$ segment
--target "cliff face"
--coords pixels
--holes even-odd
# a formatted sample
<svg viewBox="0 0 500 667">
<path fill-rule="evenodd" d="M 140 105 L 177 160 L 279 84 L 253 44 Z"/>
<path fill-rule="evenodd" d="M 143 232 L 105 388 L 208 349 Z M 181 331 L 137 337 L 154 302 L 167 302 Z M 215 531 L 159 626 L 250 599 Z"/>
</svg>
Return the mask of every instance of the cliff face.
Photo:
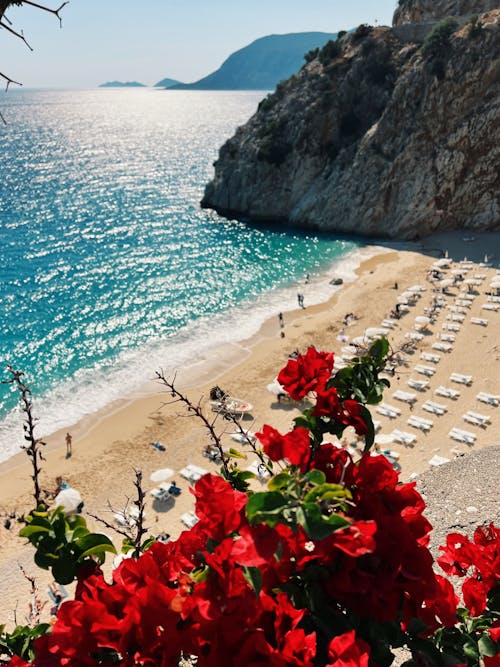
<svg viewBox="0 0 500 667">
<path fill-rule="evenodd" d="M 492 10 L 498 7 L 498 0 L 400 0 L 399 5 L 394 14 L 393 21 L 393 25 L 399 25 L 407 23 L 419 23 L 431 22 L 448 16 L 463 17 L 474 15 Z"/>
<path fill-rule="evenodd" d="M 498 169 L 500 140 L 499 107 L 500 42 L 499 37 L 500 10 L 481 16 L 483 27 L 471 32 L 470 24 L 452 35 L 443 51 L 425 58 L 417 45 L 401 43 L 389 28 L 376 28 L 370 32 L 361 30 L 343 37 L 329 53 L 324 52 L 260 103 L 259 110 L 221 149 L 213 181 L 207 185 L 202 205 L 229 214 L 259 220 L 281 219 L 294 225 L 366 235 L 411 238 L 440 229 L 500 230 L 499 183 Z"/>
</svg>

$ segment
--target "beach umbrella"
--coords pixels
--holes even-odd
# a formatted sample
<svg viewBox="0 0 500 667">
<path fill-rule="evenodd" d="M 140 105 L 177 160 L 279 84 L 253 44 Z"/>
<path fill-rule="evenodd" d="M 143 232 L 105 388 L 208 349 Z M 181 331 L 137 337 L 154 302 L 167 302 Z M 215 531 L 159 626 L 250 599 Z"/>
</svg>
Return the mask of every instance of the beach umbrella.
<svg viewBox="0 0 500 667">
<path fill-rule="evenodd" d="M 412 292 L 422 292 L 426 290 L 426 289 L 424 286 L 420 285 L 414 285 L 407 288 L 407 291 Z"/>
<path fill-rule="evenodd" d="M 464 268 L 460 269 L 456 268 L 458 269 L 452 269 L 451 272 L 454 275 L 464 275 L 466 272 L 467 274 L 468 269 Z"/>
<path fill-rule="evenodd" d="M 286 395 L 287 393 L 280 383 L 279 383 L 276 378 L 272 383 L 268 384 L 266 388 L 271 393 L 277 396 L 280 395 Z"/>
<path fill-rule="evenodd" d="M 429 324 L 431 321 L 429 317 L 425 316 L 418 316 L 415 318 L 415 322 L 419 324 Z"/>
<path fill-rule="evenodd" d="M 445 268 L 449 266 L 450 264 L 450 260 L 446 257 L 447 258 L 442 258 L 434 262 L 433 266 L 436 266 L 440 268 Z"/>
<path fill-rule="evenodd" d="M 365 329 L 365 336 L 369 338 L 372 338 L 385 335 L 388 333 L 388 329 L 384 328 L 372 327 Z"/>
<path fill-rule="evenodd" d="M 450 287 L 454 284 L 454 280 L 452 279 L 444 279 L 439 282 L 440 287 L 445 288 Z"/>
<path fill-rule="evenodd" d="M 174 472 L 171 468 L 163 468 L 162 469 L 158 469 L 151 473 L 150 478 L 151 482 L 162 482 L 168 479 L 173 476 Z"/>
<path fill-rule="evenodd" d="M 77 513 L 83 505 L 83 501 L 79 491 L 70 487 L 69 488 L 61 490 L 54 500 L 55 507 L 63 506 L 65 515 Z"/>
</svg>

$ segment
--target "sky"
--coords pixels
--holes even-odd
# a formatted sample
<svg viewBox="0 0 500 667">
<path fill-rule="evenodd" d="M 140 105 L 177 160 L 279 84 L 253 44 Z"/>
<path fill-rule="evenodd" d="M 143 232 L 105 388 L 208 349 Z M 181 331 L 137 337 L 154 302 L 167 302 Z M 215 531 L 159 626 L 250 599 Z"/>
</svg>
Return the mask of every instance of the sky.
<svg viewBox="0 0 500 667">
<path fill-rule="evenodd" d="M 22 32 L 35 51 L 30 51 L 23 43 L 5 30 L 0 29 L 0 72 L 28 87 L 71 88 L 93 88 L 104 82 L 113 80 L 128 81 L 132 80 L 151 85 L 166 77 L 192 82 L 216 70 L 231 53 L 266 35 L 311 31 L 334 32 L 355 27 L 361 23 L 390 25 L 397 0 L 71 0 L 61 13 L 63 20 L 61 30 L 56 16 L 29 6 L 11 8 L 6 15 L 15 30 Z M 54 9 L 61 4 L 60 0 L 37 0 Z"/>
</svg>

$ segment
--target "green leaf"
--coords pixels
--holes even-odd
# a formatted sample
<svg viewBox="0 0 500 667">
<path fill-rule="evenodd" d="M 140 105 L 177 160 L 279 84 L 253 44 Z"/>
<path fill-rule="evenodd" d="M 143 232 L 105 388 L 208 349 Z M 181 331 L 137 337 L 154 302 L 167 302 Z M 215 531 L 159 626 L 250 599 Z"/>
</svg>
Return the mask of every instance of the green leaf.
<svg viewBox="0 0 500 667">
<path fill-rule="evenodd" d="M 371 346 L 368 353 L 370 356 L 375 358 L 380 361 L 388 355 L 389 349 L 389 344 L 388 340 L 384 337 L 383 337 L 373 342 Z"/>
<path fill-rule="evenodd" d="M 34 535 L 51 532 L 51 527 L 42 526 L 30 523 L 20 530 L 19 536 L 28 538 L 29 539 Z"/>
<path fill-rule="evenodd" d="M 481 656 L 486 656 L 491 657 L 497 654 L 496 642 L 491 639 L 488 635 L 483 635 L 478 642 L 478 646 L 479 652 Z"/>
<path fill-rule="evenodd" d="M 312 469 L 306 473 L 304 477 L 306 481 L 315 484 L 323 484 L 326 480 L 326 476 L 323 471 L 316 469 Z"/>
<path fill-rule="evenodd" d="M 246 455 L 233 448 L 230 448 L 228 455 L 230 458 L 247 459 Z"/>
<path fill-rule="evenodd" d="M 278 491 L 286 488 L 290 482 L 292 478 L 287 472 L 283 472 L 270 479 L 267 486 L 272 491 Z"/>
<path fill-rule="evenodd" d="M 64 557 L 60 557 L 52 566 L 52 574 L 56 582 L 64 585 L 72 582 L 76 576 L 76 566 L 71 556 Z"/>
<path fill-rule="evenodd" d="M 255 592 L 256 596 L 258 597 L 262 588 L 262 576 L 260 570 L 256 567 L 243 567 L 243 574 L 245 578 L 249 584 Z"/>
<path fill-rule="evenodd" d="M 370 411 L 363 405 L 360 406 L 361 415 L 367 427 L 367 431 L 365 435 L 365 446 L 362 453 L 366 453 L 370 449 L 374 442 L 375 436 L 375 430 L 373 422 Z"/>
<path fill-rule="evenodd" d="M 89 533 L 89 534 L 75 540 L 74 543 L 81 553 L 78 559 L 79 563 L 89 556 L 101 554 L 104 552 L 110 552 L 116 554 L 116 550 L 113 544 L 109 538 L 103 534 Z"/>
<path fill-rule="evenodd" d="M 279 522 L 279 515 L 287 505 L 287 498 L 278 492 L 272 491 L 269 492 L 261 492 L 252 494 L 248 501 L 246 508 L 247 517 L 251 523 L 260 521 L 265 522 L 272 526 Z"/>
</svg>

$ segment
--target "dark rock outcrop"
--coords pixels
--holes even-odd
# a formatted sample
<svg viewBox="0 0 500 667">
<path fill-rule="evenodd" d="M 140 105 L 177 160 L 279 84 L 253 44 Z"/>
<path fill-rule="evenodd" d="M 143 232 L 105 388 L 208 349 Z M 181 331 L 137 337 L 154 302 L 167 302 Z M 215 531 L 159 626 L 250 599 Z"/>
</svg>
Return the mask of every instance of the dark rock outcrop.
<svg viewBox="0 0 500 667">
<path fill-rule="evenodd" d="M 476 14 L 483 13 L 498 8 L 498 0 L 400 0 L 393 18 L 393 25 L 397 26 L 406 23 L 425 23 L 435 21 L 447 16 L 462 17 L 468 17 Z"/>
<path fill-rule="evenodd" d="M 257 112 L 221 149 L 213 181 L 207 185 L 202 205 L 226 214 L 258 220 L 282 220 L 298 226 L 366 235 L 411 238 L 438 230 L 463 229 L 490 231 L 500 229 L 499 183 L 500 131 L 499 120 L 500 10 L 481 15 L 479 26 L 466 25 L 445 39 L 439 47 L 423 52 L 419 45 L 401 42 L 391 28 L 362 28 L 338 40 L 336 47 L 314 59 L 262 101 Z"/>
</svg>

